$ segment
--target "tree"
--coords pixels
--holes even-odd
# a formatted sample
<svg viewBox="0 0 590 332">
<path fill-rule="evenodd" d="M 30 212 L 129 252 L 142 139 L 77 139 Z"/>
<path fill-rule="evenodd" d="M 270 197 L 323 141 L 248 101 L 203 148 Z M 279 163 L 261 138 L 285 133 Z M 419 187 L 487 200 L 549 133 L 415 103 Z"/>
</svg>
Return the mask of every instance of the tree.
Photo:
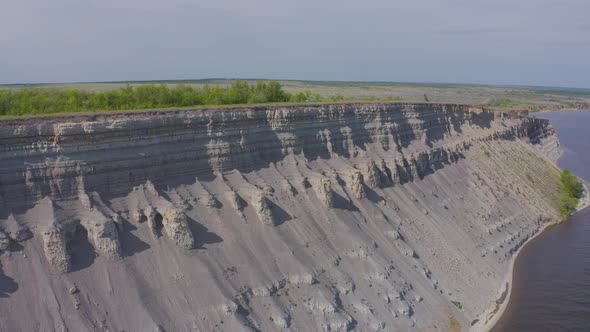
<svg viewBox="0 0 590 332">
<path fill-rule="evenodd" d="M 236 80 L 227 88 L 219 86 L 212 86 L 206 85 L 201 89 L 194 89 L 189 86 L 180 84 L 172 88 L 167 85 L 148 84 L 135 87 L 128 85 L 123 89 L 101 92 L 87 92 L 75 89 L 65 90 L 33 89 L 26 89 L 15 91 L 0 91 L 0 115 L 43 114 L 61 112 L 75 112 L 83 110 L 101 111 L 99 110 L 136 109 L 204 105 L 241 104 L 252 103 L 285 102 L 290 100 L 294 102 L 304 102 L 315 98 L 319 98 L 307 91 L 293 96 L 283 90 L 279 82 L 273 81 L 267 83 L 258 81 L 254 86 L 243 80 Z"/>
<path fill-rule="evenodd" d="M 559 209 L 562 216 L 569 216 L 574 212 L 577 207 L 579 200 L 583 194 L 584 188 L 582 182 L 576 177 L 568 170 L 563 170 L 561 174 L 560 180 L 562 189 L 561 199 Z"/>
<path fill-rule="evenodd" d="M 582 182 L 574 175 L 567 169 L 562 172 L 561 176 L 561 180 L 562 186 L 564 190 L 568 195 L 572 197 L 579 198 L 582 196 L 584 190 Z"/>
<path fill-rule="evenodd" d="M 303 91 L 296 94 L 291 95 L 290 100 L 291 102 L 300 103 L 304 102 L 308 102 L 312 100 L 312 95 L 310 91 Z"/>
<path fill-rule="evenodd" d="M 278 82 L 273 80 L 266 86 L 265 97 L 265 101 L 268 102 L 282 102 L 287 101 L 289 100 L 289 96 L 282 90 L 282 85 Z"/>
<path fill-rule="evenodd" d="M 227 102 L 230 104 L 243 104 L 248 103 L 251 92 L 250 85 L 246 81 L 236 80 L 230 87 L 227 93 Z"/>
</svg>

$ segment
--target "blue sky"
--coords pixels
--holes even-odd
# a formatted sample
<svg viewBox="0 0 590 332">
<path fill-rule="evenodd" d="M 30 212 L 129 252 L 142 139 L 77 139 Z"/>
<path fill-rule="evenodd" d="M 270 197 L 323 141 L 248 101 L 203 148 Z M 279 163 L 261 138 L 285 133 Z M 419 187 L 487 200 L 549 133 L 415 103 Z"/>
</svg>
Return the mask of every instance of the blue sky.
<svg viewBox="0 0 590 332">
<path fill-rule="evenodd" d="M 582 87 L 590 88 L 590 0 L 370 0 L 361 1 L 345 0 L 160 0 L 1 0 L 0 21 L 0 83 L 189 79 L 219 77 L 331 80 L 473 83 Z"/>
</svg>

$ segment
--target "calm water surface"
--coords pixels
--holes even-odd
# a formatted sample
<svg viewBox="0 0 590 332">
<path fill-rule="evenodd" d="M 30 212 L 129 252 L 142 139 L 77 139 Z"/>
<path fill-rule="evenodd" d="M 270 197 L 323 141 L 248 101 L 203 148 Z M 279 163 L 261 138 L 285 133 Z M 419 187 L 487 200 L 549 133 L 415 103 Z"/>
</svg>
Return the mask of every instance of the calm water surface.
<svg viewBox="0 0 590 332">
<path fill-rule="evenodd" d="M 525 247 L 517 259 L 514 270 L 513 289 L 509 304 L 506 311 L 493 331 L 590 331 L 590 208 L 576 215 L 568 222 L 549 228 Z M 565 152 L 559 163 L 560 167 L 567 168 L 580 177 L 590 182 L 590 109 L 589 111 L 559 112 L 539 115 L 539 117 L 549 119 L 555 128 Z"/>
</svg>

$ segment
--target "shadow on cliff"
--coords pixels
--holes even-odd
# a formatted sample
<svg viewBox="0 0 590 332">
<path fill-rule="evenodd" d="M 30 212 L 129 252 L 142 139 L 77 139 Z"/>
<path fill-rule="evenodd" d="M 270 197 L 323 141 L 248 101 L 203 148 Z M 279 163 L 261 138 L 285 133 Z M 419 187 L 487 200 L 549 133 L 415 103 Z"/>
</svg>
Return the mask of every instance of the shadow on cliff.
<svg viewBox="0 0 590 332">
<path fill-rule="evenodd" d="M 282 160 L 287 153 L 302 154 L 309 160 L 328 159 L 332 153 L 348 159 L 356 149 L 367 150 L 369 144 L 380 144 L 385 150 L 406 148 L 417 138 L 414 132 L 417 118 L 424 122 L 424 126 L 439 127 L 426 130 L 428 144 L 443 138 L 447 127 L 452 125 L 457 132 L 461 132 L 461 121 L 466 118 L 467 111 L 460 107 L 434 105 L 413 105 L 411 110 L 408 105 L 400 104 L 384 107 L 360 114 L 355 106 L 345 105 L 335 106 L 333 110 L 318 109 L 305 111 L 296 109 L 284 118 L 275 119 L 266 115 L 267 108 L 254 108 L 254 112 L 239 113 L 229 121 L 225 112 L 217 112 L 203 122 L 187 128 L 185 124 L 174 127 L 153 128 L 153 135 L 159 134 L 158 130 L 165 130 L 167 134 L 178 131 L 177 142 L 171 139 L 155 144 L 121 150 L 120 159 L 114 159 L 111 151 L 97 151 L 91 154 L 65 154 L 61 157 L 79 160 L 83 174 L 74 169 L 63 177 L 77 178 L 82 175 L 86 191 L 97 191 L 106 202 L 125 195 L 149 179 L 162 193 L 166 188 L 193 184 L 197 175 L 200 181 L 213 181 L 216 177 L 215 170 L 238 170 L 242 172 L 258 171 Z M 23 212 L 30 208 L 29 203 L 13 201 L 0 210 L 0 216 L 12 212 Z M 485 112 L 471 117 L 474 124 L 488 128 L 495 115 Z M 41 195 L 52 195 L 51 181 L 36 183 Z M 198 131 L 207 136 L 193 136 Z M 75 195 L 78 193 L 68 192 L 61 195 Z M 97 163 L 103 158 L 109 162 Z M 302 123 L 301 119 L 308 119 L 308 123 Z M 55 199 L 63 199 L 67 197 L 51 197 Z M 445 106 L 449 112 L 442 111 Z"/>
<path fill-rule="evenodd" d="M 378 194 L 372 189 L 366 186 L 364 187 L 367 199 L 371 201 L 373 203 L 378 203 L 386 200 Z"/>
<path fill-rule="evenodd" d="M 275 203 L 271 201 L 269 201 L 269 206 L 272 211 L 273 218 L 273 222 L 275 226 L 281 225 L 287 221 L 291 220 L 292 218 L 293 217 L 278 205 Z"/>
<path fill-rule="evenodd" d="M 19 287 L 17 282 L 12 278 L 4 274 L 1 263 L 0 264 L 0 298 L 5 298 L 10 297 L 11 294 L 17 291 Z"/>
<path fill-rule="evenodd" d="M 212 120 L 212 124 L 219 124 L 219 128 L 210 130 L 210 139 L 183 142 L 182 152 L 179 151 L 179 142 L 163 143 L 141 150 L 150 161 L 146 168 L 143 158 L 132 160 L 130 165 L 110 166 L 120 169 L 128 169 L 116 182 L 105 173 L 105 181 L 89 181 L 88 190 L 97 190 L 106 201 L 128 192 L 135 186 L 139 186 L 149 179 L 160 190 L 165 192 L 167 188 L 193 184 L 196 176 L 201 181 L 209 182 L 216 178 L 215 169 L 230 170 L 238 170 L 242 172 L 258 171 L 284 159 L 287 145 L 293 154 L 303 154 L 309 161 L 331 158 L 329 145 L 333 154 L 347 158 L 351 157 L 350 152 L 355 149 L 367 150 L 367 145 L 373 143 L 381 143 L 385 149 L 389 149 L 389 141 L 380 141 L 379 137 L 391 134 L 398 145 L 405 149 L 415 137 L 408 115 L 400 109 L 382 110 L 377 114 L 371 114 L 372 118 L 360 120 L 352 108 L 336 113 L 339 117 L 313 126 L 295 126 L 284 129 L 274 129 L 275 125 L 266 118 L 260 119 L 263 123 L 244 118 L 239 133 L 221 125 L 225 121 L 221 116 Z M 374 129 L 369 130 L 367 125 L 369 121 L 396 122 L 399 130 L 388 129 L 388 133 L 380 133 Z M 295 139 L 285 143 L 283 135 L 288 132 Z M 112 188 L 106 189 L 97 187 L 102 183 L 110 183 Z M 98 170 L 94 176 L 98 178 L 103 176 Z M 137 168 L 132 163 L 138 163 Z M 215 136 L 219 131 L 219 138 Z M 221 146 L 214 147 L 215 143 Z"/>
<path fill-rule="evenodd" d="M 337 209 L 352 211 L 354 212 L 359 210 L 353 203 L 339 194 L 335 192 L 333 192 L 333 207 Z"/>
<path fill-rule="evenodd" d="M 443 140 L 445 135 L 450 128 L 446 126 L 452 126 L 455 131 L 461 133 L 461 128 L 460 124 L 464 121 L 465 115 L 464 111 L 448 112 L 442 107 L 430 107 L 426 113 L 427 108 L 422 108 L 418 110 L 418 117 L 422 122 L 422 127 L 424 130 L 426 137 L 426 144 L 431 147 L 433 146 L 432 142 Z"/>
<path fill-rule="evenodd" d="M 131 232 L 137 230 L 137 227 L 133 225 L 126 220 L 123 220 L 123 226 L 118 229 L 119 233 L 119 237 L 121 245 L 122 257 L 129 257 L 146 250 L 150 248 L 150 245 L 149 245 Z"/>
<path fill-rule="evenodd" d="M 67 235 L 67 240 L 66 251 L 70 254 L 71 272 L 73 272 L 81 270 L 91 266 L 98 255 L 94 248 L 89 241 L 86 229 L 80 225 L 77 225 L 73 234 Z"/>
<path fill-rule="evenodd" d="M 242 322 L 246 331 L 255 332 L 261 332 L 263 331 L 254 326 L 252 322 L 252 320 L 249 316 L 251 315 L 251 312 L 242 305 L 240 304 L 239 303 L 236 312 L 237 316 Z"/>
<path fill-rule="evenodd" d="M 206 249 L 205 245 L 219 243 L 224 241 L 220 236 L 213 232 L 210 232 L 207 227 L 206 227 L 192 218 L 187 215 L 187 222 L 195 240 L 195 249 Z"/>
<path fill-rule="evenodd" d="M 491 128 L 491 124 L 494 119 L 495 116 L 493 112 L 485 111 L 486 112 L 476 113 L 471 113 L 471 123 L 480 127 L 481 128 Z"/>
<path fill-rule="evenodd" d="M 421 121 L 426 135 L 426 144 L 431 147 L 433 142 L 445 139 L 445 133 L 449 132 L 451 125 L 456 133 L 462 133 L 461 125 L 469 118 L 472 124 L 481 128 L 491 128 L 491 124 L 495 117 L 494 113 L 486 111 L 479 113 L 465 111 L 461 106 L 450 105 L 435 107 L 425 105 L 418 109 L 418 117 Z"/>
</svg>

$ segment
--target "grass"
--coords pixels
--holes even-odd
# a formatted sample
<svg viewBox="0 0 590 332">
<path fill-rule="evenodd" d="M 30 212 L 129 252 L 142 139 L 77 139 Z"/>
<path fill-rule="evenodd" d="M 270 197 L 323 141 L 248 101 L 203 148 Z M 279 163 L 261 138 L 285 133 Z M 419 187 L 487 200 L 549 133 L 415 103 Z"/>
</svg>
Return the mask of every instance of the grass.
<svg viewBox="0 0 590 332">
<path fill-rule="evenodd" d="M 245 103 L 250 104 L 280 102 L 295 102 L 318 101 L 320 97 L 305 91 L 294 94 L 286 92 L 277 81 L 250 83 L 236 79 L 229 87 L 212 87 L 207 85 L 200 89 L 185 85 L 178 85 L 173 87 L 163 84 L 157 85 L 153 84 L 143 85 L 136 87 L 129 85 L 122 89 L 100 92 L 86 91 L 78 89 L 28 89 L 0 91 L 0 114 L 17 116 L 31 114 L 44 114 L 64 112 L 73 113 L 84 111 L 105 111 L 115 109 L 123 109 L 127 110 L 176 107 L 187 107 L 199 105 L 232 105 Z"/>
<path fill-rule="evenodd" d="M 533 103 L 527 101 L 508 99 L 502 98 L 500 99 L 492 99 L 486 103 L 484 105 L 491 108 L 505 110 L 510 110 L 522 108 L 529 107 L 533 105 Z"/>
<path fill-rule="evenodd" d="M 412 83 L 388 82 L 349 82 L 281 80 L 279 82 L 286 92 L 293 94 L 309 91 L 314 96 L 320 96 L 314 104 L 338 102 L 424 102 L 424 93 L 428 96 L 430 102 L 435 103 L 462 104 L 478 105 L 507 112 L 512 109 L 547 110 L 583 108 L 590 106 L 590 90 L 578 89 L 552 89 L 544 88 L 454 84 Z M 183 84 L 196 89 L 201 89 L 207 84 L 211 87 L 229 87 L 235 80 L 221 79 L 206 79 L 202 80 L 153 81 L 83 83 L 0 85 L 0 92 L 8 90 L 17 91 L 24 89 L 37 90 L 59 90 L 76 89 L 87 92 L 102 92 L 123 89 L 128 85 L 137 88 L 144 85 L 155 84 L 163 84 L 173 87 Z M 227 108 L 259 105 L 241 105 L 213 105 L 202 107 L 184 107 L 192 109 L 219 108 Z M 245 80 L 250 83 L 254 83 L 258 80 Z M 113 110 L 99 112 L 119 112 Z M 181 107 L 168 109 L 184 109 Z M 93 111 L 85 114 L 95 114 Z M 58 111 L 60 116 L 65 114 Z"/>
<path fill-rule="evenodd" d="M 75 116 L 89 116 L 101 114 L 109 115 L 110 114 L 131 113 L 154 112 L 168 112 L 188 110 L 202 110 L 229 109 L 272 107 L 282 106 L 286 107 L 301 106 L 317 106 L 339 104 L 380 104 L 398 102 L 398 100 L 386 99 L 343 99 L 338 101 L 328 100 L 323 100 L 315 102 L 302 102 L 298 103 L 290 102 L 278 102 L 250 104 L 245 103 L 243 104 L 205 105 L 201 105 L 181 107 L 155 108 L 141 109 L 107 110 L 84 111 L 78 112 L 64 112 L 37 114 L 11 115 L 0 115 L 0 120 L 8 120 L 28 118 Z M 410 102 L 413 104 L 428 104 L 424 102 Z"/>
</svg>

